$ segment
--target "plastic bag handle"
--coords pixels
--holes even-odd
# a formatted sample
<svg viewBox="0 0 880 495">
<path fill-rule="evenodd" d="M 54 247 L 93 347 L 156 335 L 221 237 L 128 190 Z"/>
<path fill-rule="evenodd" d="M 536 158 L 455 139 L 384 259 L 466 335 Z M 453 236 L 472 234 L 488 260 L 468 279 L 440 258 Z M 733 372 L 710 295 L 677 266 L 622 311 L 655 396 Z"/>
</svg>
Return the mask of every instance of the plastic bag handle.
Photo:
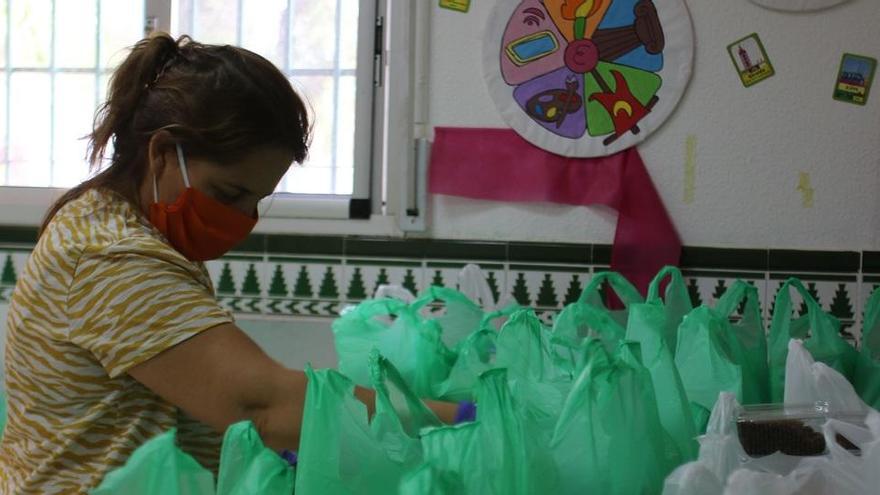
<svg viewBox="0 0 880 495">
<path fill-rule="evenodd" d="M 804 286 L 800 280 L 792 277 L 787 280 L 780 288 L 777 294 L 773 313 L 771 316 L 771 329 L 787 327 L 791 318 L 791 303 L 790 288 L 794 287 L 802 297 L 807 307 L 807 314 L 810 321 L 810 328 L 814 328 L 820 327 L 818 319 L 825 315 L 818 303 Z M 770 339 L 778 338 L 781 336 L 774 336 L 771 331 Z M 784 338 L 788 339 L 788 334 Z"/>
<path fill-rule="evenodd" d="M 578 303 L 586 303 L 589 297 L 595 292 L 597 292 L 603 281 L 607 281 L 626 307 L 633 303 L 639 303 L 644 301 L 641 295 L 635 287 L 618 272 L 607 271 L 595 274 L 595 275 L 581 293 L 578 299 Z"/>
<path fill-rule="evenodd" d="M 681 272 L 678 267 L 667 265 L 653 278 L 649 285 L 646 301 L 650 303 L 653 302 L 660 301 L 660 286 L 665 278 L 669 277 L 671 279 L 669 287 L 676 283 L 683 286 L 685 283 Z"/>
<path fill-rule="evenodd" d="M 408 310 L 408 304 L 402 301 L 395 299 L 389 299 L 381 299 L 367 300 L 362 302 L 351 311 L 364 318 L 371 318 L 377 316 L 398 316 Z"/>
<path fill-rule="evenodd" d="M 880 288 L 874 290 L 866 304 L 865 308 L 862 335 L 861 336 L 861 349 L 863 354 L 874 359 L 880 359 Z"/>
<path fill-rule="evenodd" d="M 409 305 L 414 311 L 418 311 L 430 303 L 435 300 L 440 300 L 446 302 L 456 300 L 473 307 L 479 309 L 479 306 L 462 293 L 454 289 L 438 286 L 432 286 L 427 289 L 415 300 Z"/>
<path fill-rule="evenodd" d="M 390 361 L 380 355 L 379 350 L 374 348 L 371 352 L 369 358 L 369 365 L 372 384 L 376 394 L 376 413 L 389 412 L 400 424 L 402 429 L 406 429 L 403 424 L 399 414 L 392 403 L 386 381 L 392 383 L 403 395 L 411 416 L 407 419 L 417 419 L 431 424 L 421 426 L 441 426 L 442 422 L 437 417 L 432 410 L 425 405 L 411 390 L 399 372 Z M 408 431 L 409 436 L 415 437 L 418 435 L 418 431 Z"/>
<path fill-rule="evenodd" d="M 375 299 L 390 298 L 402 301 L 406 303 L 412 303 L 416 298 L 410 290 L 398 285 L 390 285 L 382 284 L 377 289 L 373 297 Z"/>
<path fill-rule="evenodd" d="M 477 304 L 482 306 L 483 309 L 489 311 L 496 309 L 496 304 L 494 295 L 489 285 L 484 272 L 477 264 L 467 264 L 461 271 L 459 275 L 459 286 L 460 292 Z"/>
<path fill-rule="evenodd" d="M 754 286 L 741 280 L 736 280 L 732 286 L 726 290 L 716 304 L 715 309 L 721 315 L 727 317 L 734 313 L 739 305 L 744 299 L 748 302 L 758 302 L 759 296 L 758 289 Z"/>
<path fill-rule="evenodd" d="M 508 317 L 517 311 L 523 308 L 518 305 L 514 304 L 491 312 L 486 313 L 481 319 L 480 324 L 480 328 L 485 328 L 490 323 L 494 320 L 500 318 L 504 317 Z"/>
</svg>

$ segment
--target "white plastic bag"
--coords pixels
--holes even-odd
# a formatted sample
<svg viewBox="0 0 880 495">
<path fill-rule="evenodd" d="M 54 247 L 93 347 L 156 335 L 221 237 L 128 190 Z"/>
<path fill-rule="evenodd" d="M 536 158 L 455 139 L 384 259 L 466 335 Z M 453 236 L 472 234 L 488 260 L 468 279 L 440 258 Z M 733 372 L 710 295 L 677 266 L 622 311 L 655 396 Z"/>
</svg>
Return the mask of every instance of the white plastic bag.
<svg viewBox="0 0 880 495">
<path fill-rule="evenodd" d="M 785 404 L 794 405 L 813 404 L 817 402 L 827 402 L 831 411 L 840 411 L 861 414 L 866 414 L 869 408 L 860 398 L 848 380 L 838 372 L 821 362 L 816 362 L 800 340 L 791 339 L 788 346 L 788 356 L 786 362 L 786 371 L 784 395 Z"/>
<path fill-rule="evenodd" d="M 402 286 L 381 284 L 376 290 L 373 297 L 374 299 L 389 298 L 396 299 L 409 304 L 413 302 L 417 297 L 410 291 Z"/>
<path fill-rule="evenodd" d="M 713 409 L 706 434 L 700 438 L 700 454 L 698 460 L 680 467 L 667 478 L 664 487 L 664 495 L 713 495 L 721 493 L 728 495 L 819 495 L 823 494 L 850 495 L 880 494 L 880 414 L 864 404 L 844 376 L 822 363 L 817 363 L 799 340 L 791 340 L 786 363 L 785 404 L 790 405 L 812 404 L 818 401 L 827 402 L 830 411 L 866 413 L 865 428 L 831 418 L 822 427 L 828 451 L 827 455 L 812 457 L 786 456 L 778 452 L 755 460 L 745 455 L 736 433 L 736 418 L 739 407 L 731 393 L 722 393 Z M 836 441 L 841 435 L 861 450 L 861 456 L 848 451 Z"/>
<path fill-rule="evenodd" d="M 458 289 L 470 299 L 482 307 L 485 312 L 490 312 L 507 307 L 516 300 L 508 293 L 500 294 L 497 303 L 496 301 L 485 274 L 479 266 L 475 264 L 468 264 L 460 271 L 458 279 Z"/>
</svg>

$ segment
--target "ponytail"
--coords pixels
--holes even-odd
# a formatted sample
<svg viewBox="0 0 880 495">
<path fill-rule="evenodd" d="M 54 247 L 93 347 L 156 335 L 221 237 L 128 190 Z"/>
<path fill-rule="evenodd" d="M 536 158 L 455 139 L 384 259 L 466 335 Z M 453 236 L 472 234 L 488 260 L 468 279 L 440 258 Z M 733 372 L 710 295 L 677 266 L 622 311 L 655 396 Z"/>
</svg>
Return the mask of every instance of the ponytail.
<svg viewBox="0 0 880 495">
<path fill-rule="evenodd" d="M 147 92 L 167 69 L 179 54 L 179 44 L 168 33 L 158 33 L 140 41 L 135 45 L 129 55 L 116 70 L 111 77 L 107 101 L 101 105 L 97 113 L 90 141 L 89 161 L 92 167 L 98 167 L 112 136 L 123 136 L 127 126 L 130 126 L 135 114 Z M 187 41 L 189 37 L 181 37 L 180 42 Z"/>
</svg>

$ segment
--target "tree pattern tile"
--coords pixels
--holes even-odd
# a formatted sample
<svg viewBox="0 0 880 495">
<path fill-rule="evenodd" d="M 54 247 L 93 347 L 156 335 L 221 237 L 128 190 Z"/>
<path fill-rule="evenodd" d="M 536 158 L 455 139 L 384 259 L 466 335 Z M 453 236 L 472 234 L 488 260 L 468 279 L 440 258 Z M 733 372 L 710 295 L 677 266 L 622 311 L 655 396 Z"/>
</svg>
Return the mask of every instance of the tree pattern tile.
<svg viewBox="0 0 880 495">
<path fill-rule="evenodd" d="M 368 287 L 372 287 L 378 277 L 379 267 L 373 266 L 366 266 L 346 265 L 345 267 L 347 286 L 344 299 L 347 301 L 356 302 L 369 298 L 372 292 L 368 291 Z"/>
<path fill-rule="evenodd" d="M 589 279 L 589 274 L 585 271 L 574 271 L 570 269 L 550 269 L 543 267 L 530 268 L 522 265 L 515 265 L 508 273 L 508 291 L 516 300 L 519 304 L 534 307 L 540 310 L 548 310 L 552 313 L 577 299 Z"/>
<path fill-rule="evenodd" d="M 17 279 L 17 272 L 14 266 L 12 252 L 0 253 L 0 256 L 5 259 L 2 266 L 2 271 L 0 271 L 0 284 L 8 286 L 14 286 Z"/>
<path fill-rule="evenodd" d="M 283 268 L 281 264 L 275 264 L 268 290 L 268 297 L 287 297 L 289 294 L 289 290 L 286 278 L 285 277 Z"/>
<path fill-rule="evenodd" d="M 30 255 L 30 251 L 20 250 L 0 250 L 0 286 L 5 286 L 14 287 L 18 278 L 25 268 L 28 259 Z"/>
</svg>

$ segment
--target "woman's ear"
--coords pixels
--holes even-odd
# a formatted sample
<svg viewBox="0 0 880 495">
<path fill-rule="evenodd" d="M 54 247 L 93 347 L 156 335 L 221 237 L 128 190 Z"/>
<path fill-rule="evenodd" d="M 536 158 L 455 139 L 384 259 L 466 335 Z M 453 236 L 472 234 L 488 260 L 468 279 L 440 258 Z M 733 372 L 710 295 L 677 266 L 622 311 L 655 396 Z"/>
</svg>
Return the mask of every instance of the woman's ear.
<svg viewBox="0 0 880 495">
<path fill-rule="evenodd" d="M 151 135 L 148 145 L 148 173 L 159 179 L 167 166 L 178 166 L 175 144 L 176 142 L 172 135 L 167 130 L 160 130 Z"/>
</svg>

